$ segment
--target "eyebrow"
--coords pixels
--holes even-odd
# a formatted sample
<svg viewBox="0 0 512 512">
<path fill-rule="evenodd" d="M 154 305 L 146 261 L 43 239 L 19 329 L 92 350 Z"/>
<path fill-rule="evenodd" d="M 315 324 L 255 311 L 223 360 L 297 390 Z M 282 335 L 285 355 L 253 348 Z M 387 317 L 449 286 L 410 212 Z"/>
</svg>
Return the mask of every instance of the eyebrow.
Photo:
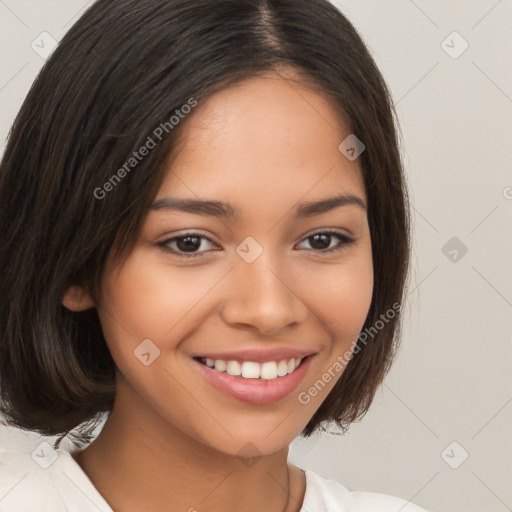
<svg viewBox="0 0 512 512">
<path fill-rule="evenodd" d="M 236 209 L 229 203 L 211 200 L 182 199 L 166 197 L 158 200 L 150 207 L 150 211 L 167 210 L 177 210 L 197 214 L 236 220 L 238 217 Z M 306 218 L 318 215 L 332 210 L 339 207 L 350 205 L 355 205 L 366 211 L 367 207 L 365 203 L 360 197 L 351 194 L 347 195 L 338 195 L 312 202 L 304 202 L 299 204 L 295 210 L 295 217 L 300 218 Z"/>
</svg>

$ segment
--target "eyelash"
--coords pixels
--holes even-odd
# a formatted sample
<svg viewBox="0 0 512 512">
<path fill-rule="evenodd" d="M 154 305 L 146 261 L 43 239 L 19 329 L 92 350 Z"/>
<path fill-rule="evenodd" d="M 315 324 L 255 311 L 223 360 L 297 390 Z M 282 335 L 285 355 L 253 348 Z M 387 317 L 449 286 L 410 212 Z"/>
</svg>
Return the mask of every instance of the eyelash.
<svg viewBox="0 0 512 512">
<path fill-rule="evenodd" d="M 190 259 L 199 257 L 208 251 L 197 252 L 188 254 L 186 253 L 180 253 L 172 249 L 170 249 L 169 244 L 178 240 L 189 237 L 196 237 L 208 240 L 210 243 L 215 244 L 209 238 L 199 233 L 191 232 L 162 241 L 155 244 L 164 251 L 173 255 L 180 259 Z M 340 243 L 333 248 L 321 250 L 310 249 L 308 250 L 320 254 L 336 252 L 356 242 L 354 239 L 340 233 L 331 231 L 319 231 L 305 237 L 302 241 L 306 240 L 320 234 L 338 237 Z"/>
</svg>

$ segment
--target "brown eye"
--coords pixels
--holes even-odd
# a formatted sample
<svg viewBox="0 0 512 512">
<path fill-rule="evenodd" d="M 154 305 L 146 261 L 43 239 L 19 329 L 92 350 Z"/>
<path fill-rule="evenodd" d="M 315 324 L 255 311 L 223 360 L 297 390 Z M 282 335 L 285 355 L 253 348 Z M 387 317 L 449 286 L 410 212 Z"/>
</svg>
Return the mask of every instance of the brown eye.
<svg viewBox="0 0 512 512">
<path fill-rule="evenodd" d="M 214 244 L 211 240 L 203 235 L 196 233 L 189 233 L 183 235 L 171 238 L 157 243 L 156 245 L 165 251 L 181 258 L 188 258 L 201 256 L 203 254 L 208 251 L 208 249 L 199 251 L 200 248 L 208 247 L 208 244 Z"/>
<path fill-rule="evenodd" d="M 193 252 L 200 248 L 201 244 L 201 237 L 195 236 L 188 236 L 184 237 L 176 238 L 176 244 L 177 248 L 181 251 L 188 252 Z"/>
<path fill-rule="evenodd" d="M 353 244 L 355 240 L 343 234 L 335 232 L 319 232 L 305 238 L 304 241 L 309 241 L 312 250 L 316 252 L 329 252 L 341 249 L 348 245 Z M 338 244 L 331 246 L 332 242 L 338 239 Z"/>
</svg>

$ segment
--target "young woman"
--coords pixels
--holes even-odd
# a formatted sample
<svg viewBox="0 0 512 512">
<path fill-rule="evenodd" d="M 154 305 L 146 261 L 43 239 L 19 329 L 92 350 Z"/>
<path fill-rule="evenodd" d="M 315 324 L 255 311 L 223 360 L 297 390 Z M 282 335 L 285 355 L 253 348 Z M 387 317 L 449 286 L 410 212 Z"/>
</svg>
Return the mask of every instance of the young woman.
<svg viewBox="0 0 512 512">
<path fill-rule="evenodd" d="M 386 85 L 359 35 L 345 17 L 326 0 L 98 0 L 67 33 L 37 78 L 14 124 L 0 170 L 0 290 L 0 387 L 2 411 L 9 424 L 48 435 L 73 435 L 77 445 L 71 452 L 42 442 L 30 455 L 0 452 L 0 510 L 138 512 L 143 510 L 232 512 L 423 511 L 402 499 L 375 493 L 351 492 L 341 484 L 287 463 L 288 446 L 299 435 L 307 436 L 331 423 L 344 429 L 366 413 L 395 353 L 409 252 L 408 209 L 391 100 Z M 101 432 L 91 444 L 86 443 L 101 413 L 109 413 Z"/>
</svg>

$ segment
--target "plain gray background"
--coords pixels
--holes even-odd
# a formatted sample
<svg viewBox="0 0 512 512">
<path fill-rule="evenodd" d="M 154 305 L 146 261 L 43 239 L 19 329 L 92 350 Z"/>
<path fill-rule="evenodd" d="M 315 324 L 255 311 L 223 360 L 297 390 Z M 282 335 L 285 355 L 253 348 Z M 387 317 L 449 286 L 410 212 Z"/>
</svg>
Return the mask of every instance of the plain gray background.
<svg viewBox="0 0 512 512">
<path fill-rule="evenodd" d="M 511 351 L 512 285 L 512 175 L 511 171 L 512 151 L 512 0 L 349 0 L 335 2 L 360 31 L 389 85 L 396 103 L 403 136 L 403 154 L 411 191 L 414 231 L 414 255 L 401 353 L 367 416 L 344 436 L 322 435 L 292 443 L 290 461 L 344 483 L 350 489 L 378 491 L 404 497 L 434 512 L 500 512 L 512 509 L 512 356 Z M 35 76 L 44 62 L 44 53 L 53 39 L 58 41 L 90 3 L 83 0 L 0 0 L 0 139 L 3 147 L 8 130 Z M 0 448 L 15 447 L 32 452 L 42 439 L 10 429 L 0 427 Z"/>
</svg>

